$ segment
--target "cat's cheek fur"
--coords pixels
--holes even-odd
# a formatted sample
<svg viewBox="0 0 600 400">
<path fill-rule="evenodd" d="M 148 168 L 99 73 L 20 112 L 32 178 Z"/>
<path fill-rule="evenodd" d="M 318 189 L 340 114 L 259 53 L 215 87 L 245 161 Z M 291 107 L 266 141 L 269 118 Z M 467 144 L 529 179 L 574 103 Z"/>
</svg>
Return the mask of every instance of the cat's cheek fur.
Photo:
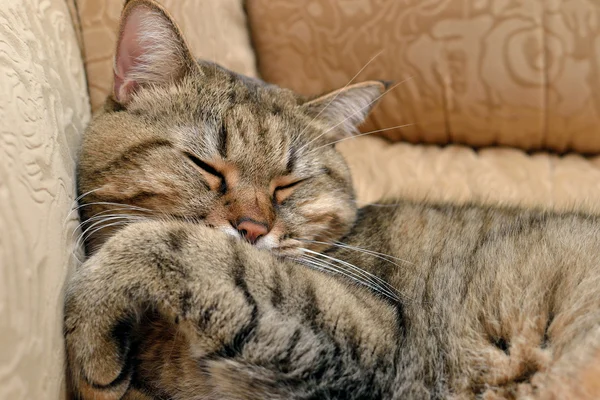
<svg viewBox="0 0 600 400">
<path fill-rule="evenodd" d="M 298 205 L 298 214 L 302 219 L 303 223 L 298 226 L 299 235 L 301 239 L 315 240 L 329 242 L 334 241 L 345 235 L 350 229 L 354 223 L 356 218 L 356 211 L 351 201 L 344 194 L 338 193 L 324 193 L 316 196 L 315 198 Z"/>
</svg>

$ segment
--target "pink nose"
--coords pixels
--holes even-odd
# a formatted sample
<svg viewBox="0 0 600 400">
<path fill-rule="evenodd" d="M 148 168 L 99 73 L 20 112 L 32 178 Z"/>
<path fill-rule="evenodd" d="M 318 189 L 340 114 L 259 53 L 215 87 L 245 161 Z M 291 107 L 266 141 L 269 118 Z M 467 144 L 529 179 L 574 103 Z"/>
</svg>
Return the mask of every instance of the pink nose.
<svg viewBox="0 0 600 400">
<path fill-rule="evenodd" d="M 269 230 L 268 229 L 266 224 L 258 222 L 253 220 L 248 219 L 244 219 L 237 224 L 237 229 L 241 236 L 245 238 L 249 243 L 254 244 L 261 237 L 267 234 Z"/>
</svg>

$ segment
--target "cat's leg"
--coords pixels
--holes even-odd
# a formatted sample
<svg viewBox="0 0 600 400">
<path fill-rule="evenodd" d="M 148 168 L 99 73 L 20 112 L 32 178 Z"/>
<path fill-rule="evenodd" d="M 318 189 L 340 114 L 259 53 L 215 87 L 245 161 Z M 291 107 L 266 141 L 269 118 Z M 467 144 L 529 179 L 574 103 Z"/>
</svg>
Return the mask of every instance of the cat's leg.
<svg viewBox="0 0 600 400">
<path fill-rule="evenodd" d="M 551 317 L 548 321 L 544 343 L 552 355 L 552 361 L 545 373 L 533 377 L 532 382 L 538 394 L 538 399 L 565 399 L 594 400 L 600 398 L 600 297 L 599 293 L 600 277 L 600 262 L 596 256 L 596 262 L 590 260 L 586 268 L 570 268 L 571 274 L 563 277 L 554 294 L 555 298 Z M 583 260 L 593 257 L 578 255 Z"/>
<path fill-rule="evenodd" d="M 158 398 L 285 398 L 304 397 L 379 398 L 390 389 L 398 343 L 402 334 L 397 308 L 358 288 L 349 291 L 344 284 L 328 276 L 273 256 L 207 228 L 187 224 L 150 222 L 131 225 L 116 235 L 95 255 L 83 265 L 69 284 L 66 296 L 64 328 L 69 367 L 76 387 L 84 399 L 119 399 L 133 384 L 137 373 L 133 335 L 148 313 L 160 316 L 161 321 L 172 324 L 184 345 L 176 346 L 175 356 L 163 358 L 167 351 L 157 349 L 163 356 L 155 368 L 146 368 L 144 373 L 155 373 Z"/>
<path fill-rule="evenodd" d="M 595 227 L 548 227 L 544 240 L 531 241 L 534 245 L 518 252 L 514 242 L 497 242 L 506 254 L 520 257 L 498 257 L 496 252 L 482 254 L 486 260 L 484 272 L 474 279 L 466 309 L 468 323 L 457 337 L 461 338 L 460 346 L 471 373 L 467 390 L 474 391 L 487 399 L 600 399 L 600 274 L 600 238 Z"/>
</svg>

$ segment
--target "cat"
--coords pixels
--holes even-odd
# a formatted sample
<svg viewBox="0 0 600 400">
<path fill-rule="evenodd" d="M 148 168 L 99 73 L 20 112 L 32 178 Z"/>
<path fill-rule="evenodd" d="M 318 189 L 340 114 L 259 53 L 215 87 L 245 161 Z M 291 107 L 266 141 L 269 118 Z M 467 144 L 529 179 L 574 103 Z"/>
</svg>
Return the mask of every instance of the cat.
<svg viewBox="0 0 600 400">
<path fill-rule="evenodd" d="M 179 29 L 161 6 L 150 0 L 129 0 L 124 6 L 115 61 L 114 92 L 85 132 L 78 167 L 79 208 L 86 234 L 87 259 L 68 282 L 65 297 L 64 334 L 69 380 L 76 397 L 83 399 L 484 399 L 517 398 L 559 399 L 600 398 L 600 216 L 477 205 L 455 205 L 402 201 L 357 209 L 349 171 L 333 143 L 352 134 L 387 88 L 379 80 L 355 84 L 312 99 L 193 58 Z"/>
</svg>

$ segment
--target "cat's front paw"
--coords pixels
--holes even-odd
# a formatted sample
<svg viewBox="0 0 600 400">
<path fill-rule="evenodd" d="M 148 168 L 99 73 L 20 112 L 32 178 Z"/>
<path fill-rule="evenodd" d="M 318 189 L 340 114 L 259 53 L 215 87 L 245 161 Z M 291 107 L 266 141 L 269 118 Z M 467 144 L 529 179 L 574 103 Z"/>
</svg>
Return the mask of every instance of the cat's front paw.
<svg viewBox="0 0 600 400">
<path fill-rule="evenodd" d="M 68 365 L 74 389 L 83 399 L 119 399 L 127 392 L 134 370 L 132 359 L 134 337 L 140 326 L 140 322 L 150 313 L 156 314 L 169 323 L 178 325 L 179 329 L 192 327 L 194 337 L 198 338 L 196 347 L 206 354 L 222 346 L 222 342 L 230 338 L 222 332 L 236 332 L 251 319 L 253 308 L 247 301 L 244 292 L 235 287 L 236 274 L 231 271 L 235 253 L 232 248 L 232 239 L 221 233 L 205 227 L 175 222 L 145 222 L 130 225 L 111 238 L 98 252 L 79 268 L 68 285 L 65 298 L 64 334 Z"/>
<path fill-rule="evenodd" d="M 68 366 L 74 388 L 83 399 L 120 399 L 128 388 L 132 370 L 129 354 L 131 349 L 130 333 L 137 322 L 139 311 L 137 305 L 132 301 L 137 294 L 128 291 L 110 276 L 117 276 L 119 268 L 98 258 L 93 258 L 84 264 L 70 283 L 66 293 L 65 304 L 64 335 Z"/>
<path fill-rule="evenodd" d="M 68 284 L 65 296 L 64 333 L 68 365 L 74 388 L 84 399 L 120 399 L 127 389 L 133 370 L 131 359 L 132 333 L 144 313 L 150 309 L 175 318 L 180 306 L 179 294 L 186 286 L 186 265 L 170 250 L 171 231 L 156 223 L 142 223 L 125 229 L 110 240 L 101 250 L 82 265 Z"/>
</svg>

